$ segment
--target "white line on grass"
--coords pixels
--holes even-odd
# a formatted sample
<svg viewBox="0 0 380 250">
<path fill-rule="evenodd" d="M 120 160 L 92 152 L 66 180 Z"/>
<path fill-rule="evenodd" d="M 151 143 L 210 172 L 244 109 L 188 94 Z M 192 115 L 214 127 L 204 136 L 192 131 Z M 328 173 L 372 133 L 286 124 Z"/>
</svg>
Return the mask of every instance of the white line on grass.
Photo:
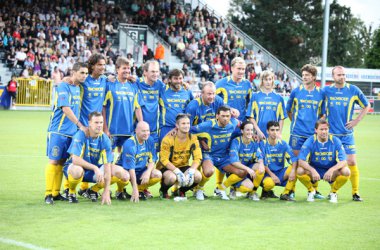
<svg viewBox="0 0 380 250">
<path fill-rule="evenodd" d="M 46 250 L 48 249 L 44 248 L 31 244 L 18 241 L 10 239 L 0 237 L 0 242 L 11 245 L 13 245 L 29 249 L 38 250 Z"/>
<path fill-rule="evenodd" d="M 360 177 L 360 179 L 368 180 L 373 181 L 380 181 L 380 179 L 378 178 L 372 178 L 364 177 Z"/>
<path fill-rule="evenodd" d="M 43 155 L 26 155 L 10 154 L 0 154 L 0 157 L 10 157 L 25 158 L 43 158 L 47 156 Z"/>
</svg>

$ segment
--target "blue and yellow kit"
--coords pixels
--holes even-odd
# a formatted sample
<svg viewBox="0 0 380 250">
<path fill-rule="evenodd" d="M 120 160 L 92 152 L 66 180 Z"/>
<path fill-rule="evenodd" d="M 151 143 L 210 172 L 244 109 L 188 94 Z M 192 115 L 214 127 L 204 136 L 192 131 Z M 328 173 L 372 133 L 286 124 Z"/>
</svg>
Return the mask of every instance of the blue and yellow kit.
<svg viewBox="0 0 380 250">
<path fill-rule="evenodd" d="M 249 99 L 252 89 L 251 83 L 247 79 L 243 79 L 239 84 L 233 81 L 231 76 L 229 76 L 224 78 L 217 81 L 216 84 L 216 94 L 220 96 L 223 99 L 224 103 L 236 109 L 240 112 L 239 120 L 244 122 L 246 114 L 246 109 L 249 102 Z"/>
<path fill-rule="evenodd" d="M 108 83 L 106 90 L 106 96 L 103 104 L 106 108 L 106 121 L 111 135 L 116 136 L 131 136 L 134 132 L 134 124 L 135 120 L 134 114 L 135 110 L 139 108 L 144 105 L 144 103 L 138 89 L 137 85 L 126 82 L 127 83 L 122 83 L 117 80 L 113 83 Z"/>
<path fill-rule="evenodd" d="M 95 79 L 90 75 L 88 75 L 85 81 L 81 86 L 81 101 L 82 101 L 80 109 L 80 121 L 84 126 L 88 127 L 88 117 L 90 113 L 95 112 L 102 112 L 104 97 L 105 99 L 105 94 L 107 83 L 107 79 L 105 76 L 101 76 L 97 79 Z"/>
<path fill-rule="evenodd" d="M 189 102 L 189 103 L 186 108 L 185 112 L 191 115 L 190 120 L 191 125 L 197 125 L 201 123 L 215 118 L 216 114 L 217 111 L 219 107 L 224 105 L 223 99 L 219 96 L 215 96 L 215 101 L 209 105 L 205 105 L 201 97 L 195 99 Z"/>
<path fill-rule="evenodd" d="M 267 94 L 260 91 L 251 95 L 250 102 L 247 109 L 246 116 L 254 119 L 257 123 L 261 131 L 267 136 L 267 123 L 270 121 L 279 121 L 288 117 L 285 111 L 285 105 L 283 97 L 276 93 L 272 92 Z"/>
</svg>

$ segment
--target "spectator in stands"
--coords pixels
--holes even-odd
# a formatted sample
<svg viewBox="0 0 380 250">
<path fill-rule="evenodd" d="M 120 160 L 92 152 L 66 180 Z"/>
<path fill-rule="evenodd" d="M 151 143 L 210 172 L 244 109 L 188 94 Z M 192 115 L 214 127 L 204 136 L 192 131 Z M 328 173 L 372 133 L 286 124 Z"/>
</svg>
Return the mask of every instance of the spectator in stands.
<svg viewBox="0 0 380 250">
<path fill-rule="evenodd" d="M 163 59 L 164 61 L 165 53 L 165 49 L 161 43 L 159 42 L 157 42 L 157 45 L 155 51 L 154 59 L 158 61 L 160 64 L 161 66 Z"/>
<path fill-rule="evenodd" d="M 105 74 L 115 74 L 116 72 L 115 64 L 114 63 L 112 59 L 110 58 L 109 57 L 108 62 L 105 67 Z"/>
<path fill-rule="evenodd" d="M 7 90 L 12 99 L 12 106 L 14 106 L 16 102 L 17 92 L 17 86 L 18 88 L 16 77 L 15 75 L 12 75 L 11 79 L 8 83 L 7 88 Z"/>
</svg>

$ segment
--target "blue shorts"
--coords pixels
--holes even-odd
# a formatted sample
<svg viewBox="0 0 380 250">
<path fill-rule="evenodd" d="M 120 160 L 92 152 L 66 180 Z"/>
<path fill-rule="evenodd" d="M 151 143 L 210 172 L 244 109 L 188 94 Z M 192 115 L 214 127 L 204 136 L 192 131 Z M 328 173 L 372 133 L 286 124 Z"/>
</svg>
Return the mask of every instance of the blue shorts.
<svg viewBox="0 0 380 250">
<path fill-rule="evenodd" d="M 335 136 L 340 139 L 345 150 L 346 154 L 356 154 L 356 149 L 355 142 L 353 134 L 349 134 L 351 135 Z"/>
<path fill-rule="evenodd" d="M 301 148 L 304 143 L 307 139 L 306 137 L 302 137 L 291 135 L 289 139 L 289 143 L 290 147 L 294 150 L 301 150 Z"/>
<path fill-rule="evenodd" d="M 203 161 L 208 160 L 210 160 L 213 164 L 220 172 L 225 173 L 227 173 L 222 169 L 226 166 L 230 165 L 231 163 L 229 155 L 226 156 L 222 158 L 218 157 L 214 157 L 209 154 L 205 153 L 202 154 L 203 158 Z"/>
<path fill-rule="evenodd" d="M 84 170 L 84 174 L 82 182 L 87 182 L 94 183 L 98 182 L 96 180 L 96 176 L 94 171 L 90 170 L 82 169 Z M 68 169 L 70 165 L 66 164 L 63 170 L 63 172 L 66 178 L 68 179 Z M 103 165 L 101 166 L 99 166 L 100 172 L 101 170 L 104 174 L 104 169 Z"/>
<path fill-rule="evenodd" d="M 272 173 L 273 173 L 279 178 L 280 182 L 280 184 L 277 184 L 276 182 L 276 186 L 280 186 L 284 187 L 287 183 L 288 180 L 286 179 L 284 179 L 285 173 L 287 170 L 287 168 L 284 168 L 278 171 L 272 171 Z M 265 174 L 263 180 L 268 177 L 270 178 L 270 175 L 266 173 Z"/>
<path fill-rule="evenodd" d="M 47 149 L 46 154 L 50 160 L 58 160 L 65 159 L 69 158 L 70 154 L 66 152 L 70 146 L 72 139 L 71 137 L 66 136 L 54 133 L 48 133 L 47 142 Z"/>
<path fill-rule="evenodd" d="M 325 174 L 329 169 L 321 168 L 314 168 L 318 173 L 320 176 L 320 178 L 322 181 Z M 331 184 L 334 182 L 332 181 L 330 182 L 328 183 Z M 312 181 L 312 183 L 316 183 L 314 182 Z"/>
<path fill-rule="evenodd" d="M 146 166 L 145 168 L 135 169 L 136 181 L 139 186 L 141 183 L 141 177 L 143 174 L 147 169 Z"/>
<path fill-rule="evenodd" d="M 117 147 L 122 147 L 125 141 L 131 137 L 132 136 L 113 136 L 112 139 L 112 149 L 115 149 Z"/>
</svg>

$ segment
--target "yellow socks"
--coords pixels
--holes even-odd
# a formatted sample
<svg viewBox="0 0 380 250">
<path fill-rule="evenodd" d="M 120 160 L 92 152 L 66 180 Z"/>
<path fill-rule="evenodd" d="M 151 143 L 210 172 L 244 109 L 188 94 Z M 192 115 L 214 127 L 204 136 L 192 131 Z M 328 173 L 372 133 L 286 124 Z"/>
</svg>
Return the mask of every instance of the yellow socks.
<svg viewBox="0 0 380 250">
<path fill-rule="evenodd" d="M 240 187 L 235 190 L 238 191 L 242 193 L 245 193 L 252 192 L 252 189 L 250 189 L 242 185 Z"/>
<path fill-rule="evenodd" d="M 308 175 L 304 174 L 305 175 L 297 175 L 297 177 L 303 185 L 307 188 L 308 192 L 310 192 L 314 191 L 312 183 L 311 184 L 311 179 Z"/>
<path fill-rule="evenodd" d="M 80 188 L 80 189 L 85 190 L 89 188 L 89 183 L 87 182 L 82 182 Z"/>
<path fill-rule="evenodd" d="M 337 176 L 336 180 L 331 184 L 331 192 L 336 193 L 347 181 L 349 177 L 350 176 L 345 176 L 339 175 L 341 176 Z"/>
<path fill-rule="evenodd" d="M 263 190 L 265 191 L 269 191 L 273 189 L 275 185 L 275 183 L 272 178 L 268 177 L 266 177 L 263 181 Z"/>
<path fill-rule="evenodd" d="M 200 183 L 199 184 L 200 189 L 202 189 L 207 182 L 208 182 L 210 178 L 205 176 L 202 170 L 201 175 L 202 173 L 202 178 Z"/>
<path fill-rule="evenodd" d="M 83 179 L 83 175 L 78 179 L 74 179 L 70 173 L 68 176 L 69 189 L 69 193 L 71 194 L 75 194 L 76 192 L 76 187 Z"/>
<path fill-rule="evenodd" d="M 215 167 L 216 179 L 216 185 L 218 189 L 222 189 L 221 183 L 222 185 L 223 181 L 225 174 L 220 171 L 216 168 Z"/>
<path fill-rule="evenodd" d="M 53 194 L 52 192 L 53 197 L 57 196 L 60 192 L 62 182 L 63 172 L 63 166 L 61 165 L 56 165 L 54 179 L 53 190 Z"/>
<path fill-rule="evenodd" d="M 351 166 L 348 166 L 350 170 L 351 174 L 350 179 L 352 186 L 352 194 L 358 194 L 359 192 L 359 171 L 357 166 L 355 165 Z"/>
<path fill-rule="evenodd" d="M 50 195 L 52 195 L 54 184 L 55 173 L 57 165 L 53 164 L 47 164 L 46 168 L 45 169 L 45 175 L 46 187 L 45 196 Z"/>
<path fill-rule="evenodd" d="M 242 180 L 244 178 L 240 178 L 238 175 L 234 174 L 230 174 L 232 175 L 229 175 L 227 179 L 223 182 L 223 184 L 218 186 L 218 189 L 223 190 L 238 182 Z"/>
<path fill-rule="evenodd" d="M 140 193 L 141 192 L 148 188 L 148 187 L 152 186 L 161 181 L 161 178 L 150 178 L 148 183 L 146 184 L 142 184 L 138 185 L 138 189 Z"/>
<path fill-rule="evenodd" d="M 254 187 L 253 190 L 257 190 L 257 189 L 262 181 L 262 180 L 264 177 L 265 172 L 264 172 L 260 174 L 258 170 L 255 171 L 256 175 L 255 180 L 254 178 L 253 183 Z"/>
</svg>

